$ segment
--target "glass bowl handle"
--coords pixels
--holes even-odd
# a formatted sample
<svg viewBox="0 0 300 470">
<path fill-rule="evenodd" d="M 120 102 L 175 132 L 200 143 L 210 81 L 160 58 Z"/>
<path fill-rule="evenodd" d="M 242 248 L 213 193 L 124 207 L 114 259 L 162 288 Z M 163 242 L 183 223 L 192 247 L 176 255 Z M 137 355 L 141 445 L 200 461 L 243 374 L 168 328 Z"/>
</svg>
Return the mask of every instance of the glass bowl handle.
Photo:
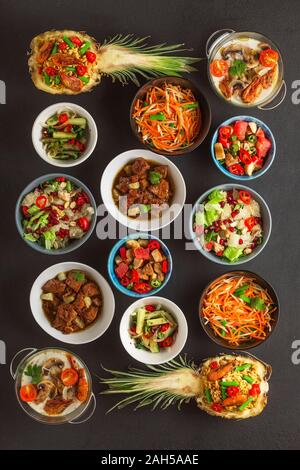
<svg viewBox="0 0 300 470">
<path fill-rule="evenodd" d="M 281 93 L 282 93 L 282 95 L 278 102 L 278 103 L 268 107 L 267 105 L 265 106 L 263 105 L 257 107 L 261 110 L 265 110 L 267 111 L 272 110 L 276 108 L 280 105 L 281 105 L 284 100 L 286 96 L 287 90 L 287 86 L 285 81 L 283 80 L 280 88 L 279 91 L 274 99 L 275 100 L 277 96 Z"/>
<path fill-rule="evenodd" d="M 29 351 L 26 355 L 27 356 L 32 353 L 38 350 L 36 348 L 28 347 L 30 348 L 25 348 L 17 352 L 13 357 L 10 364 L 10 373 L 13 379 L 15 380 L 16 376 L 16 371 L 14 371 L 14 363 L 18 356 L 19 356 L 24 353 L 24 352 Z"/>
<path fill-rule="evenodd" d="M 82 424 L 88 421 L 93 415 L 95 411 L 96 407 L 96 398 L 94 394 L 93 392 L 90 399 L 90 401 L 87 408 L 89 408 L 92 402 L 92 408 L 88 416 L 81 420 L 77 420 L 76 418 L 73 420 L 69 421 L 70 424 Z"/>
<path fill-rule="evenodd" d="M 234 33 L 235 31 L 231 29 L 220 29 L 222 30 L 218 30 L 211 34 L 209 38 L 207 40 L 205 48 L 207 58 L 208 56 L 209 58 L 209 54 L 211 47 L 212 43 L 217 39 L 215 39 L 218 34 L 219 37 L 219 35 L 227 33 L 230 34 L 230 33 Z"/>
</svg>

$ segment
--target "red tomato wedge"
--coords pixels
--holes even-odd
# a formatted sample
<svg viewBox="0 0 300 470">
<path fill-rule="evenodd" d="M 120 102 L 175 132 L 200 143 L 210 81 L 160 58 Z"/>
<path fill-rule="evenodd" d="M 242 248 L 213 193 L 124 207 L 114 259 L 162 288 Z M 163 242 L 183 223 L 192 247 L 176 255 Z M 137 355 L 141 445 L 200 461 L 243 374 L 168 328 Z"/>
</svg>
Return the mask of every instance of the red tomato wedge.
<svg viewBox="0 0 300 470">
<path fill-rule="evenodd" d="M 76 370 L 71 368 L 66 368 L 68 369 L 63 370 L 61 374 L 61 379 L 64 385 L 67 386 L 72 386 L 76 384 L 78 380 L 78 374 Z"/>
<path fill-rule="evenodd" d="M 266 157 L 267 154 L 271 147 L 271 143 L 270 140 L 264 137 L 259 137 L 256 144 L 257 153 L 257 157 L 259 158 L 263 158 Z"/>
<path fill-rule="evenodd" d="M 233 134 L 237 136 L 238 140 L 242 140 L 241 141 L 245 140 L 246 133 L 248 125 L 248 122 L 244 121 L 236 121 L 234 125 Z"/>
<path fill-rule="evenodd" d="M 37 396 L 37 391 L 36 387 L 32 384 L 28 384 L 22 386 L 19 393 L 20 393 L 20 397 L 22 401 L 27 402 L 31 402 L 35 400 Z"/>
<path fill-rule="evenodd" d="M 260 53 L 259 60 L 261 64 L 265 67 L 269 67 L 273 68 L 277 64 L 279 57 L 279 56 L 278 52 L 272 49 L 265 49 Z"/>
<path fill-rule="evenodd" d="M 229 67 L 227 62 L 225 60 L 219 59 L 221 60 L 213 60 L 210 65 L 210 71 L 213 76 L 218 77 L 222 77 L 226 75 Z"/>
</svg>

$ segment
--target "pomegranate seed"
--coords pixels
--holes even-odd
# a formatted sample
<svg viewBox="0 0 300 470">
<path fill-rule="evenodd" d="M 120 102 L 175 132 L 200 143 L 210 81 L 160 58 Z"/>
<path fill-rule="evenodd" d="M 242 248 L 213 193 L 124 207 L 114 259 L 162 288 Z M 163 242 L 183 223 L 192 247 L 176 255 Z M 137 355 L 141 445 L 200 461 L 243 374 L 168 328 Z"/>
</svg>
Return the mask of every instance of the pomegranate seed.
<svg viewBox="0 0 300 470">
<path fill-rule="evenodd" d="M 239 214 L 239 210 L 238 209 L 232 212 L 232 216 L 233 218 L 237 216 Z"/>
<path fill-rule="evenodd" d="M 221 201 L 220 204 L 221 207 L 223 208 L 225 205 L 225 201 Z"/>
<path fill-rule="evenodd" d="M 240 238 L 239 240 L 239 244 L 242 245 L 243 243 L 243 239 Z"/>
<path fill-rule="evenodd" d="M 229 227 L 230 232 L 234 232 L 235 231 L 234 227 Z"/>
</svg>

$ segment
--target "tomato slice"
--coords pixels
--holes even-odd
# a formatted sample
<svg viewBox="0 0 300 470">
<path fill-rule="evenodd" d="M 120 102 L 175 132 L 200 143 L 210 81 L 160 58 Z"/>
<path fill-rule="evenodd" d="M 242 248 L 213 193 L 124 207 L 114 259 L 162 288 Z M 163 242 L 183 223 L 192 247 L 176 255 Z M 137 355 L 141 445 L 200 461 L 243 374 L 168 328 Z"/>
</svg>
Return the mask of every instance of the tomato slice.
<svg viewBox="0 0 300 470">
<path fill-rule="evenodd" d="M 239 192 L 239 196 L 242 201 L 247 205 L 249 205 L 251 202 L 251 196 L 249 192 L 247 191 L 242 190 Z"/>
<path fill-rule="evenodd" d="M 256 221 L 255 217 L 251 216 L 251 217 L 245 219 L 244 223 L 248 230 L 250 232 L 256 223 Z"/>
<path fill-rule="evenodd" d="M 76 370 L 71 368 L 66 368 L 68 369 L 63 370 L 61 374 L 61 379 L 64 385 L 67 386 L 72 386 L 76 384 L 78 380 L 78 374 Z"/>
<path fill-rule="evenodd" d="M 210 65 L 210 71 L 213 76 L 218 77 L 222 77 L 226 75 L 229 67 L 227 62 L 225 60 L 219 59 L 221 60 L 213 60 Z"/>
<path fill-rule="evenodd" d="M 277 64 L 279 57 L 279 55 L 277 51 L 272 49 L 265 49 L 260 53 L 259 60 L 261 64 L 265 67 L 269 67 L 273 68 Z"/>
<path fill-rule="evenodd" d="M 22 401 L 27 402 L 31 402 L 35 400 L 37 396 L 37 391 L 36 387 L 32 384 L 26 384 L 28 385 L 23 385 L 20 389 L 20 397 Z"/>
<path fill-rule="evenodd" d="M 230 126 L 224 126 L 219 129 L 219 132 L 220 138 L 228 139 L 232 134 L 233 132 L 233 128 Z"/>
<path fill-rule="evenodd" d="M 166 338 L 161 344 L 161 346 L 165 348 L 170 347 L 173 343 L 173 338 L 170 336 Z"/>
<path fill-rule="evenodd" d="M 229 149 L 231 145 L 229 141 L 227 139 L 220 137 L 219 138 L 219 143 L 221 143 L 223 147 Z"/>
</svg>

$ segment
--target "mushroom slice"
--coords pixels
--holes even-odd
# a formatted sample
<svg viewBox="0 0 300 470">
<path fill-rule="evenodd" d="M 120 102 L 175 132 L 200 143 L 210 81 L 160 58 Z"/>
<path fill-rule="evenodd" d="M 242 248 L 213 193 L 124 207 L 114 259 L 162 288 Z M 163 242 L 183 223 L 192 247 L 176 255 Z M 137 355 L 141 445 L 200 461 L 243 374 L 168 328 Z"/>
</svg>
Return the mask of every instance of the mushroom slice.
<svg viewBox="0 0 300 470">
<path fill-rule="evenodd" d="M 71 400 L 75 398 L 75 391 L 74 387 L 71 387 L 65 386 L 62 391 L 62 399 L 66 401 Z"/>
<path fill-rule="evenodd" d="M 268 43 L 262 42 L 258 44 L 258 47 L 263 50 L 268 49 L 272 49 L 270 45 Z"/>
<path fill-rule="evenodd" d="M 249 68 L 253 68 L 259 65 L 259 56 L 257 52 L 253 49 L 248 47 L 243 47 L 243 57 Z"/>
<path fill-rule="evenodd" d="M 225 60 L 227 60 L 231 58 L 235 60 L 242 60 L 244 59 L 243 52 L 243 46 L 240 44 L 232 44 L 227 47 L 223 48 L 221 52 L 222 58 Z"/>
<path fill-rule="evenodd" d="M 57 392 L 57 390 L 55 384 L 49 380 L 42 380 L 37 386 L 38 391 L 36 400 L 35 401 L 36 404 L 39 404 L 43 402 L 48 398 L 54 398 Z"/>
<path fill-rule="evenodd" d="M 233 80 L 230 85 L 231 85 L 232 89 L 232 94 L 235 96 L 240 96 L 243 90 L 247 84 L 245 83 L 241 80 L 235 79 L 237 80 Z"/>
<path fill-rule="evenodd" d="M 61 359 L 55 358 L 49 358 L 43 365 L 43 375 L 49 375 L 53 377 L 56 377 L 60 375 L 63 367 L 64 367 L 64 363 Z"/>
</svg>

